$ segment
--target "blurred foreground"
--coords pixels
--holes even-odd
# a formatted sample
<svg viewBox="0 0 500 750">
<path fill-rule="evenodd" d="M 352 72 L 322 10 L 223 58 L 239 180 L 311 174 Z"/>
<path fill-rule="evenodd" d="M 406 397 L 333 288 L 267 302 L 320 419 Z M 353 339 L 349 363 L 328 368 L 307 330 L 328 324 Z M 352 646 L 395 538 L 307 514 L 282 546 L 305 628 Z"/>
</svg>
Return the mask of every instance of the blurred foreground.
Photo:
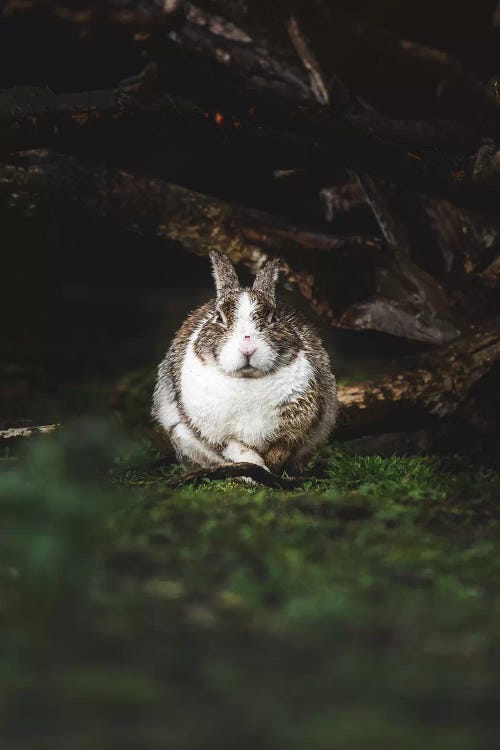
<svg viewBox="0 0 500 750">
<path fill-rule="evenodd" d="M 313 473 L 322 477 L 289 494 L 218 481 L 174 492 L 163 487 L 164 476 L 177 468 L 131 469 L 157 457 L 147 440 L 129 444 L 109 423 L 88 421 L 34 443 L 21 458 L 4 456 L 0 478 L 2 519 L 0 569 L 2 637 L 0 647 L 1 745 L 10 749 L 86 750 L 92 748 L 280 748 L 435 748 L 457 750 L 498 746 L 500 567 L 498 553 L 500 476 L 493 471 L 468 465 L 464 458 L 356 458 L 330 448 L 318 461 Z"/>
</svg>

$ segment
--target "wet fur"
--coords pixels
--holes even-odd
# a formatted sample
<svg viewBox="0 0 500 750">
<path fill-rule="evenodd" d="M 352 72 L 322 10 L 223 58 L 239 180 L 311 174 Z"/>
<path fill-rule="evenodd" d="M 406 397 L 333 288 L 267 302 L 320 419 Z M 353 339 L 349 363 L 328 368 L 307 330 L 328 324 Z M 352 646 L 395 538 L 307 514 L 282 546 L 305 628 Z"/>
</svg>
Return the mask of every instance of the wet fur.
<svg viewBox="0 0 500 750">
<path fill-rule="evenodd" d="M 276 305 L 274 293 L 278 265 L 273 261 L 257 276 L 253 289 L 241 289 L 233 268 L 226 259 L 217 256 L 214 272 L 218 297 L 192 312 L 178 332 L 159 369 L 153 402 L 153 416 L 167 431 L 176 450 L 178 458 L 185 468 L 205 468 L 229 461 L 251 461 L 278 473 L 284 469 L 292 473 L 298 472 L 319 446 L 325 442 L 334 425 L 337 413 L 336 385 L 327 355 L 316 332 L 300 314 L 285 305 Z M 248 372 L 245 368 L 225 371 L 221 363 L 237 361 L 238 353 L 232 351 L 236 328 L 244 310 L 245 315 L 251 310 L 252 334 L 258 342 L 257 352 L 252 359 L 260 366 Z"/>
</svg>

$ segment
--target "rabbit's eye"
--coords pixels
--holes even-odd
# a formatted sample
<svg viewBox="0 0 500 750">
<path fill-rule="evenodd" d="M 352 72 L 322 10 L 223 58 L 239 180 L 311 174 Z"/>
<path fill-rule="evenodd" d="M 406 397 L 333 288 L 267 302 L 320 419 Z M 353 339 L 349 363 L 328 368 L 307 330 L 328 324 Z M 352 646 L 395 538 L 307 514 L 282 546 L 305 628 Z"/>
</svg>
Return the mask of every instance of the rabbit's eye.
<svg viewBox="0 0 500 750">
<path fill-rule="evenodd" d="M 221 310 L 217 310 L 215 316 L 215 322 L 223 326 L 227 326 L 227 319 L 223 312 Z"/>
</svg>

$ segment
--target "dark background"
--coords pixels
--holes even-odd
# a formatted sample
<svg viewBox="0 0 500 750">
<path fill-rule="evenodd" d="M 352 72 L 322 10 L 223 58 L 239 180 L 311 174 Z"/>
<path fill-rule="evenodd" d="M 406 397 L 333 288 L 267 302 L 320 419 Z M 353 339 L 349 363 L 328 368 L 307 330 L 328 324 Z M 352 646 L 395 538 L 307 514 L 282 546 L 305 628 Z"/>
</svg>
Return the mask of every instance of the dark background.
<svg viewBox="0 0 500 750">
<path fill-rule="evenodd" d="M 0 343 L 0 421 L 5 424 L 58 421 L 68 412 L 100 409 L 92 394 L 83 397 L 77 387 L 104 383 L 110 390 L 123 374 L 152 366 L 161 358 L 171 336 L 187 312 L 210 295 L 211 283 L 207 260 L 185 252 L 170 242 L 149 240 L 99 223 L 88 224 L 77 215 L 60 214 L 56 205 L 50 215 L 35 213 L 31 219 L 18 215 L 15 206 L 0 207 L 2 246 L 1 289 L 3 321 Z M 15 15 L 0 16 L 0 89 L 18 86 L 49 87 L 55 94 L 113 87 L 122 79 L 138 72 L 148 60 L 148 50 L 127 34 L 109 31 L 88 35 L 36 15 L 30 23 Z M 315 194 L 303 200 L 276 193 L 263 166 L 253 161 L 233 163 L 230 152 L 198 142 L 176 143 L 160 135 L 153 143 L 144 140 L 87 143 L 83 149 L 85 158 L 101 160 L 204 191 L 209 174 L 211 194 L 269 209 L 319 230 L 327 228 Z M 491 21 L 495 2 L 482 0 L 472 3 L 421 0 L 418 4 L 389 0 L 335 3 L 404 37 L 437 47 L 456 56 L 483 81 L 500 69 L 500 39 Z M 356 50 L 345 56 L 343 75 L 382 112 L 398 117 L 442 115 L 422 79 L 412 79 L 411 71 L 376 64 L 372 69 L 357 61 Z M 383 335 L 336 332 L 322 326 L 329 348 L 336 351 L 339 376 L 366 372 L 397 356 L 422 348 Z M 248 3 L 249 13 L 275 30 L 276 44 L 287 46 L 278 4 Z M 180 65 L 169 73 L 185 97 L 193 84 Z M 240 3 L 206 3 L 206 7 L 222 12 L 227 7 L 236 18 Z M 359 214 L 360 232 L 373 229 L 373 220 L 367 211 Z"/>
</svg>

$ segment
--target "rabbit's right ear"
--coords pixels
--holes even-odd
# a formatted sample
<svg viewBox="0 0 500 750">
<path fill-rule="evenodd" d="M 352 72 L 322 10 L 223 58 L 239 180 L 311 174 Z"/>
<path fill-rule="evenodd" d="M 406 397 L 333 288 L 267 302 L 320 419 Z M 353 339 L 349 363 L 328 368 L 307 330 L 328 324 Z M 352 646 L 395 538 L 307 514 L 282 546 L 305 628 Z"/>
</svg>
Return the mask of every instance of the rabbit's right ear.
<svg viewBox="0 0 500 750">
<path fill-rule="evenodd" d="M 232 292 L 238 291 L 240 288 L 239 280 L 234 267 L 227 257 L 223 254 L 217 251 L 211 251 L 210 256 L 212 264 L 212 269 L 218 298 Z"/>
</svg>

